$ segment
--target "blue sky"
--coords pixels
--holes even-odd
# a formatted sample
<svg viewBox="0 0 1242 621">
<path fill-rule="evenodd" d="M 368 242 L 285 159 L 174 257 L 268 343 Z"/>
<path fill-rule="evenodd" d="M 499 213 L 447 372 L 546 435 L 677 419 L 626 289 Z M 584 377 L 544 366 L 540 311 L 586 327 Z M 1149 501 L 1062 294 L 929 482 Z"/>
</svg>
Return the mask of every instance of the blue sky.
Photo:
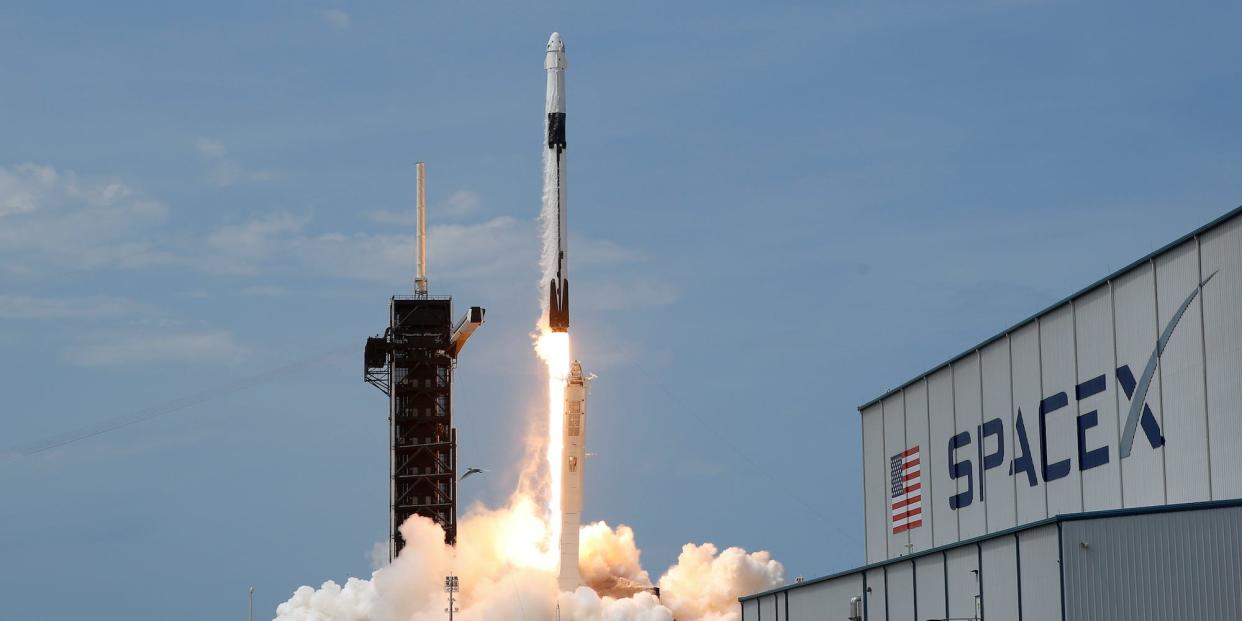
<svg viewBox="0 0 1242 621">
<path fill-rule="evenodd" d="M 0 20 L 0 229 L 0 451 L 202 393 L 203 403 L 71 445 L 0 463 L 0 593 L 6 618 L 216 619 L 244 613 L 246 586 L 255 585 L 259 619 L 300 585 L 370 573 L 369 550 L 386 535 L 385 399 L 360 379 L 362 340 L 384 327 L 387 296 L 410 290 L 413 162 L 429 161 L 432 291 L 488 307 L 488 323 L 471 341 L 457 373 L 456 408 L 462 463 L 492 469 L 460 490 L 464 501 L 501 502 L 513 486 L 522 437 L 540 409 L 540 370 L 527 336 L 535 320 L 544 42 L 553 29 L 564 35 L 567 51 L 575 342 L 580 359 L 595 373 L 586 517 L 634 525 L 647 568 L 659 575 L 686 541 L 769 549 L 793 575 L 819 575 L 858 564 L 863 557 L 858 405 L 1241 203 L 1242 9 L 1225 3 L 1077 3 L 1028 1 L 934 3 L 558 3 L 529 8 L 510 3 L 14 3 Z M 278 380 L 236 391 L 235 382 L 293 363 Z"/>
</svg>

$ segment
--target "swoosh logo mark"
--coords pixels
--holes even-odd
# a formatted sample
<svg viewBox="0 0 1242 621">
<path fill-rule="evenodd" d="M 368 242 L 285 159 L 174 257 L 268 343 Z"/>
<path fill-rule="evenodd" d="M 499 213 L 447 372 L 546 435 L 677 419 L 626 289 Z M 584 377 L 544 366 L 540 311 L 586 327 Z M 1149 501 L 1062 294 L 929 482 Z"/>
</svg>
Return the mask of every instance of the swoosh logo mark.
<svg viewBox="0 0 1242 621">
<path fill-rule="evenodd" d="M 1218 273 L 1214 272 L 1205 279 L 1190 293 L 1163 330 L 1140 378 L 1131 401 L 1124 431 L 1120 442 L 1119 451 L 1121 458 L 1127 458 L 1130 454 L 1140 415 L 1145 403 L 1145 399 L 1160 358 L 1182 316 L 1197 295 L 1201 292 L 1203 287 Z"/>
</svg>

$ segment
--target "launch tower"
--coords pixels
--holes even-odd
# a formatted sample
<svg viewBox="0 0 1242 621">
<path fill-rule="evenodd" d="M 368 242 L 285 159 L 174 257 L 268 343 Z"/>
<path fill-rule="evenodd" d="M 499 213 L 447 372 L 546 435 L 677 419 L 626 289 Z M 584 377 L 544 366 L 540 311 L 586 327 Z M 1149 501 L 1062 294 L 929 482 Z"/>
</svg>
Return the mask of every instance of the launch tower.
<svg viewBox="0 0 1242 621">
<path fill-rule="evenodd" d="M 390 560 L 397 556 L 405 543 L 397 528 L 413 514 L 431 518 L 444 529 L 446 543 L 456 544 L 457 439 L 452 416 L 452 377 L 458 354 L 473 331 L 483 323 L 484 309 L 472 306 L 455 325 L 452 320 L 452 297 L 428 295 L 426 267 L 425 167 L 418 163 L 418 226 L 417 273 L 414 296 L 394 296 L 390 299 L 389 324 L 383 335 L 368 338 L 364 350 L 364 380 L 380 389 L 389 399 L 390 515 L 389 543 Z"/>
</svg>

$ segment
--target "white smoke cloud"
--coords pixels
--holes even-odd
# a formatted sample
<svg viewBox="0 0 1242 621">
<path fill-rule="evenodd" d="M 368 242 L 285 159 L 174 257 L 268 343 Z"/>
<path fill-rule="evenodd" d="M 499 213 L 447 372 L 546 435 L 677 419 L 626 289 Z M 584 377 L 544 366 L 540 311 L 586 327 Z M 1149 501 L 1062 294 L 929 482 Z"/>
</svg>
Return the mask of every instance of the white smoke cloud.
<svg viewBox="0 0 1242 621">
<path fill-rule="evenodd" d="M 280 605 L 277 610 L 277 618 L 286 621 L 322 621 L 330 619 L 337 621 L 367 621 L 371 618 L 373 605 L 376 600 L 375 587 L 371 581 L 349 578 L 344 588 L 330 580 L 326 582 L 317 590 L 307 586 L 299 587 L 288 601 Z"/>
<path fill-rule="evenodd" d="M 672 610 L 676 618 L 683 621 L 739 621 L 740 614 L 737 596 L 763 591 L 781 585 L 784 581 L 784 568 L 765 551 L 749 553 L 739 547 L 731 547 L 719 553 L 713 544 L 707 543 L 701 545 L 685 544 L 676 562 L 659 581 L 662 602 Z"/>
<path fill-rule="evenodd" d="M 577 621 L 673 621 L 673 614 L 654 594 L 647 592 L 640 592 L 630 597 L 619 599 L 607 596 L 602 597 L 588 587 L 582 586 L 573 593 L 563 593 L 559 599 L 562 618 Z"/>
<path fill-rule="evenodd" d="M 599 594 L 615 596 L 632 592 L 637 588 L 651 587 L 652 583 L 648 574 L 642 567 L 640 561 L 640 552 L 636 545 L 633 531 L 629 526 L 621 525 L 614 529 L 601 521 L 580 527 L 580 569 L 582 577 L 588 586 Z"/>
<path fill-rule="evenodd" d="M 348 579 L 343 587 L 330 580 L 317 589 L 303 586 L 277 608 L 276 621 L 443 621 L 445 608 L 444 577 L 451 574 L 459 576 L 461 588 L 457 601 L 460 621 L 489 621 L 499 618 L 533 621 L 553 619 L 557 605 L 564 621 L 735 621 L 739 618 L 737 596 L 775 587 L 783 582 L 783 567 L 765 552 L 749 553 L 735 546 L 719 553 L 713 544 L 686 544 L 676 564 L 659 580 L 660 597 L 648 590 L 652 583 L 639 561 L 640 555 L 632 528 L 598 522 L 582 527 L 580 563 L 587 585 L 570 592 L 557 593 L 554 558 L 545 553 L 549 531 L 537 502 L 523 494 L 515 494 L 507 507 L 493 510 L 476 504 L 459 523 L 457 548 L 445 545 L 440 527 L 424 517 L 411 517 L 400 529 L 408 544 L 392 564 L 374 571 L 370 580 Z"/>
</svg>

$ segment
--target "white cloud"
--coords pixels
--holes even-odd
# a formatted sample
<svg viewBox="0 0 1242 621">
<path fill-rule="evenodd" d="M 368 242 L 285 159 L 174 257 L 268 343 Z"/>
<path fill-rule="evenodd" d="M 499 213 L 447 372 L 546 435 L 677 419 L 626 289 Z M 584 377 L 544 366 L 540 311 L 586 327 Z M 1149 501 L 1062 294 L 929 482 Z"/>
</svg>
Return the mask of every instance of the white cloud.
<svg viewBox="0 0 1242 621">
<path fill-rule="evenodd" d="M 640 260 L 641 256 L 632 249 L 626 248 L 612 241 L 579 236 L 571 239 L 571 251 L 574 255 L 573 262 L 583 265 L 605 265 L 629 262 Z"/>
<path fill-rule="evenodd" d="M 459 280 L 485 280 L 519 278 L 524 270 L 533 279 L 537 274 L 533 224 L 506 217 L 498 217 L 480 223 L 431 226 L 429 230 L 428 268 L 433 283 L 437 277 Z M 372 234 L 336 234 L 292 238 L 285 242 L 287 252 L 299 263 L 319 273 L 338 277 L 394 283 L 407 283 L 413 278 L 416 241 L 414 235 Z"/>
<path fill-rule="evenodd" d="M 217 141 L 201 137 L 194 141 L 195 148 L 207 164 L 211 181 L 219 187 L 229 187 L 242 180 L 255 181 L 268 181 L 275 178 L 275 174 L 269 171 L 245 172 L 241 165 L 231 158 L 223 144 Z"/>
<path fill-rule="evenodd" d="M 71 298 L 42 298 L 19 295 L 0 295 L 0 319 L 20 320 L 112 317 L 132 314 L 140 308 L 138 304 L 126 298 L 106 297 Z"/>
<path fill-rule="evenodd" d="M 206 260 L 197 263 L 208 270 L 226 273 L 257 274 L 262 265 L 271 261 L 273 256 L 281 254 L 287 241 L 300 232 L 308 219 L 285 213 L 276 213 L 238 225 L 227 225 L 219 228 L 208 235 L 205 241 Z"/>
<path fill-rule="evenodd" d="M 170 257 L 156 249 L 154 243 L 145 238 L 144 232 L 166 221 L 167 211 L 162 204 L 142 197 L 118 180 L 84 181 L 71 171 L 59 171 L 52 167 L 27 163 L 11 167 L 0 167 L 0 257 L 5 256 L 6 271 L 13 274 L 32 273 L 40 266 L 80 269 L 106 267 L 131 267 L 167 262 Z"/>
<path fill-rule="evenodd" d="M 65 359 L 72 364 L 89 367 L 150 363 L 184 362 L 189 363 L 230 363 L 244 359 L 249 350 L 237 342 L 230 332 L 218 330 L 207 331 L 158 332 L 154 331 L 103 334 L 88 338 L 85 342 L 65 353 Z"/>
<path fill-rule="evenodd" d="M 310 216 L 276 212 L 217 227 L 196 239 L 174 238 L 164 226 L 168 209 L 117 180 L 81 181 L 75 173 L 29 163 L 0 169 L 0 276 L 27 279 L 64 268 L 81 269 L 134 268 L 155 265 L 220 274 L 274 277 L 290 275 L 320 276 L 406 285 L 413 278 L 415 239 L 412 231 L 372 233 L 312 230 Z M 533 287 L 538 278 L 539 235 L 535 220 L 495 217 L 470 223 L 440 223 L 430 226 L 429 268 L 432 282 L 483 288 Z M 610 241 L 575 236 L 573 264 L 595 268 L 643 261 L 638 253 Z M 645 290 L 633 301 L 630 290 L 616 288 L 599 291 L 603 308 L 645 306 L 676 295 L 671 289 Z M 438 208 L 440 213 L 465 216 L 482 210 L 478 193 L 459 189 L 448 196 Z M 14 316 L 79 312 L 47 307 L 40 311 L 36 300 L 8 299 Z M 194 144 L 204 158 L 227 158 L 227 151 L 221 143 L 203 138 Z M 250 289 L 249 294 L 273 295 L 271 287 Z"/>
<path fill-rule="evenodd" d="M 328 25 L 337 30 L 346 30 L 350 28 L 351 24 L 351 16 L 346 12 L 339 9 L 327 9 L 319 12 L 320 18 Z"/>
<path fill-rule="evenodd" d="M 221 143 L 205 138 L 200 137 L 195 140 L 195 146 L 201 156 L 212 158 L 221 158 L 226 156 L 226 151 Z"/>
<path fill-rule="evenodd" d="M 443 204 L 443 210 L 446 215 L 461 216 L 473 214 L 480 209 L 482 202 L 481 197 L 478 193 L 467 190 L 458 190 L 450 195 Z"/>
<path fill-rule="evenodd" d="M 385 283 L 395 286 L 408 285 L 413 279 L 416 241 L 412 230 L 404 234 L 382 233 L 310 232 L 310 218 L 276 214 L 218 229 L 207 236 L 203 257 L 188 262 L 210 272 L 272 276 L 280 274 L 316 275 Z M 538 234 L 535 221 L 496 217 L 469 224 L 442 224 L 429 227 L 429 275 L 434 290 L 437 282 L 452 281 L 455 287 L 472 286 L 489 289 L 534 286 L 538 279 Z M 670 285 L 639 282 L 632 285 L 604 286 L 580 291 L 600 299 L 586 302 L 587 307 L 609 310 L 641 308 L 666 304 L 676 299 L 677 290 Z M 575 238 L 573 262 L 600 270 L 642 260 L 638 253 L 609 241 L 582 237 Z"/>
<path fill-rule="evenodd" d="M 445 200 L 428 206 L 428 212 L 429 221 L 440 218 L 457 218 L 474 214 L 480 211 L 482 207 L 482 197 L 476 192 L 468 190 L 457 190 L 448 196 Z M 415 208 L 412 204 L 408 210 L 394 211 L 377 210 L 367 214 L 368 218 L 378 223 L 412 227 L 417 225 L 417 216 Z"/>
</svg>

